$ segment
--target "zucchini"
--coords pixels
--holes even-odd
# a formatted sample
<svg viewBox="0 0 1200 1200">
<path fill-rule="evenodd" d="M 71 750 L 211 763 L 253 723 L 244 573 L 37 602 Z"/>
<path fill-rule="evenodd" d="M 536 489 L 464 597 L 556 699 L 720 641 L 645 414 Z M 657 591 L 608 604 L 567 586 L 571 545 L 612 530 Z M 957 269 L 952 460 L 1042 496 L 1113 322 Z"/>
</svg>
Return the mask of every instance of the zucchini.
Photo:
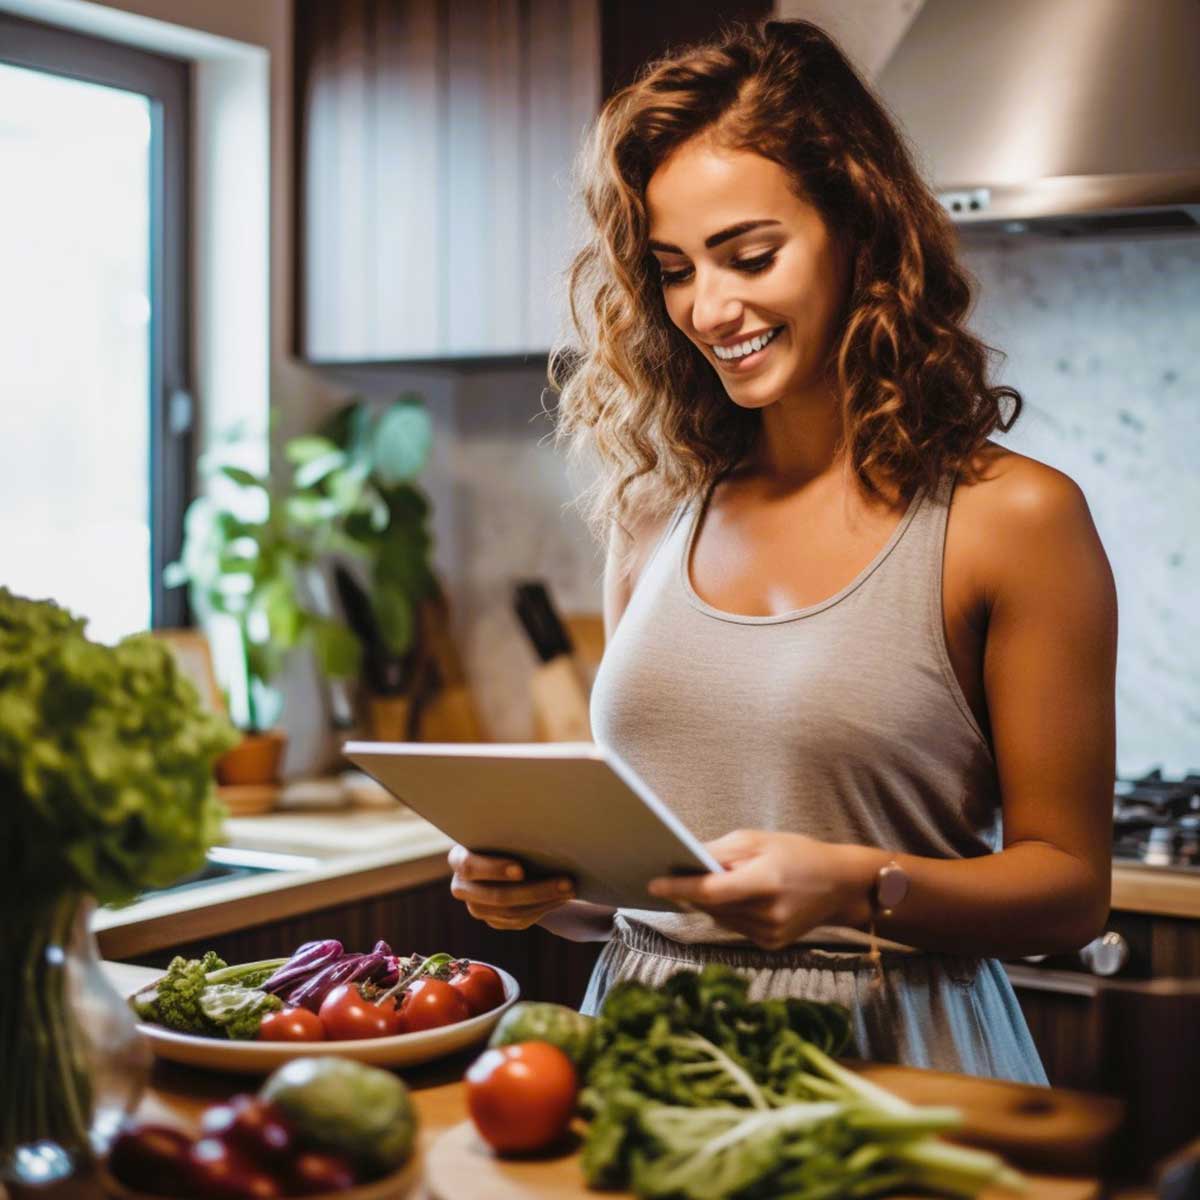
<svg viewBox="0 0 1200 1200">
<path fill-rule="evenodd" d="M 581 1073 L 586 1069 L 591 1053 L 595 1019 L 566 1006 L 553 1003 L 522 1001 L 512 1006 L 499 1021 L 489 1041 L 491 1047 L 534 1041 L 550 1043 L 566 1053 Z"/>
</svg>

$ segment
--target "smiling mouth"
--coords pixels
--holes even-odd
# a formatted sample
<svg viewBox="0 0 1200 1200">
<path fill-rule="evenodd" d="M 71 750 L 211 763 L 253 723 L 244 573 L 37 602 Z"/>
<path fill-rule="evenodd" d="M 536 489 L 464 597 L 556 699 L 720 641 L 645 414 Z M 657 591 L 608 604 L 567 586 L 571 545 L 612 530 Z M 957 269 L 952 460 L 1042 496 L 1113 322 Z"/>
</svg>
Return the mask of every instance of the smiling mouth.
<svg viewBox="0 0 1200 1200">
<path fill-rule="evenodd" d="M 784 327 L 780 326 L 772 329 L 763 334 L 755 336 L 728 347 L 715 345 L 711 347 L 718 360 L 725 363 L 737 363 L 760 352 L 776 338 Z"/>
</svg>

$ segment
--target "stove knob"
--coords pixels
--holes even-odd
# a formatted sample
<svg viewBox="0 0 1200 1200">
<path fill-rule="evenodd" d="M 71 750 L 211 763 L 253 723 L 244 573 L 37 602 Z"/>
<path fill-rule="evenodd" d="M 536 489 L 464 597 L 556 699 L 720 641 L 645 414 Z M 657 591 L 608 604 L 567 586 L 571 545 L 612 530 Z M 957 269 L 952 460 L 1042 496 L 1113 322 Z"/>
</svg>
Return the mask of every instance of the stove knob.
<svg viewBox="0 0 1200 1200">
<path fill-rule="evenodd" d="M 1106 977 L 1118 974 L 1126 965 L 1130 956 L 1129 945 L 1122 935 L 1112 931 L 1108 931 L 1085 946 L 1079 953 L 1081 961 L 1093 974 Z"/>
</svg>

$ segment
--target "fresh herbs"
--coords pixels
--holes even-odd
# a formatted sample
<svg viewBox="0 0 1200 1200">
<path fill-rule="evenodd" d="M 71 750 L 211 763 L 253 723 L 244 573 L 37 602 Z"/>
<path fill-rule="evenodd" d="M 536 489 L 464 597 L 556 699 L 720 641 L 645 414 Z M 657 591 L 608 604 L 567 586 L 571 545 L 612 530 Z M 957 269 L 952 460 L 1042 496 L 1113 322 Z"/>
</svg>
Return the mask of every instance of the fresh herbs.
<svg viewBox="0 0 1200 1200">
<path fill-rule="evenodd" d="M 632 1187 L 638 1196 L 660 1200 L 718 1200 L 767 1196 L 796 1200 L 879 1195 L 903 1186 L 970 1196 L 990 1185 L 1021 1189 L 1021 1179 L 992 1154 L 946 1144 L 931 1136 L 960 1123 L 956 1109 L 916 1108 L 837 1064 L 830 1056 L 841 1051 L 849 1040 L 849 1015 L 841 1006 L 790 999 L 749 1002 L 745 979 L 730 969 L 713 965 L 700 972 L 679 972 L 657 990 L 630 981 L 612 988 L 595 1027 L 595 1053 L 580 1104 L 591 1121 L 582 1153 L 583 1170 L 590 1186 Z"/>
</svg>

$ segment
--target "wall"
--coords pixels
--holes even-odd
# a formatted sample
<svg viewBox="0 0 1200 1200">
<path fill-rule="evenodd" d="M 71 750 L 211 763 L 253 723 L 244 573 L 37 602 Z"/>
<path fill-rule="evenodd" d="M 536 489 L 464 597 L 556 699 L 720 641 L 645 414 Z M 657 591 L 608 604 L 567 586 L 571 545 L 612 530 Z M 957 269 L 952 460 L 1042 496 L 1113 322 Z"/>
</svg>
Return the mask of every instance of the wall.
<svg viewBox="0 0 1200 1200">
<path fill-rule="evenodd" d="M 1118 761 L 1121 774 L 1139 773 L 1158 763 L 1174 775 L 1200 764 L 1200 488 L 1200 237 L 1078 242 L 1016 239 L 967 248 L 963 258 L 982 288 L 973 323 L 984 339 L 1009 353 L 1000 377 L 1022 391 L 1028 407 L 1004 443 L 1068 472 L 1084 490 L 1115 572 L 1119 598 Z"/>
</svg>

